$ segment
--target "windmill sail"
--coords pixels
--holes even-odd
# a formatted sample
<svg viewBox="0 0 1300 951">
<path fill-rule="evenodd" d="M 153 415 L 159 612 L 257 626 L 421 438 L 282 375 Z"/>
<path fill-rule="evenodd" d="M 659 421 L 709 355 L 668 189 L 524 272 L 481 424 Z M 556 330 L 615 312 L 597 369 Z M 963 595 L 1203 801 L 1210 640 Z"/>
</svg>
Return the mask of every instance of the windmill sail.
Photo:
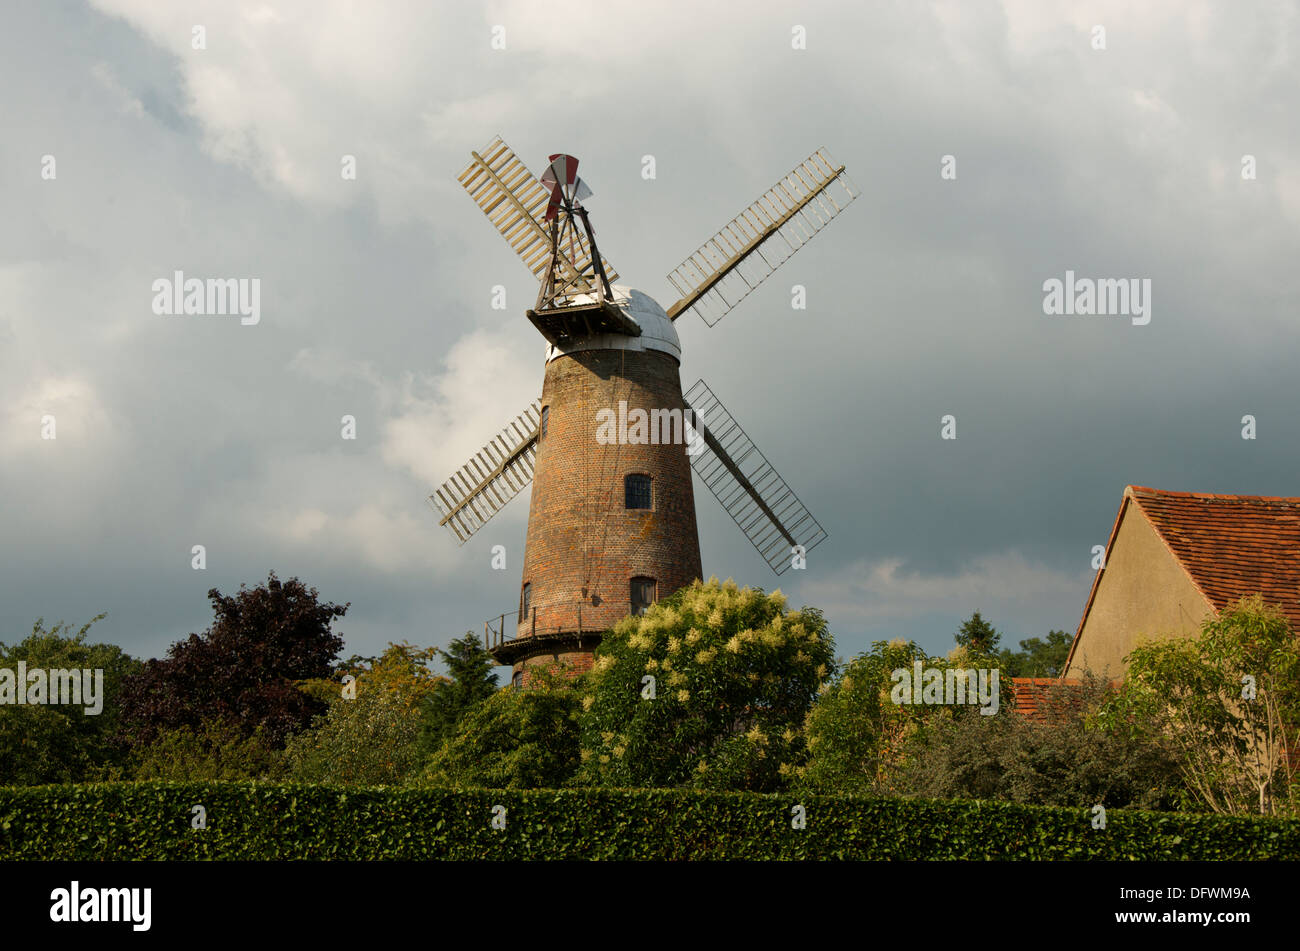
<svg viewBox="0 0 1300 951">
<path fill-rule="evenodd" d="M 692 467 L 769 565 L 779 576 L 792 564 L 792 547 L 801 546 L 806 553 L 826 538 L 827 534 L 704 382 L 700 379 L 684 396 L 687 407 L 694 410 L 696 430 L 703 439 L 704 447 L 691 456 Z"/>
<path fill-rule="evenodd" d="M 527 410 L 508 425 L 429 497 L 429 501 L 443 515 L 439 525 L 448 526 L 462 544 L 499 511 L 532 480 L 533 476 L 540 417 L 539 403 L 534 402 Z"/>
<path fill-rule="evenodd" d="M 481 152 L 472 152 L 472 161 L 459 177 L 459 181 L 539 281 L 546 279 L 552 262 L 552 251 L 549 229 L 544 225 L 553 192 L 541 183 L 498 136 Z M 579 232 L 574 235 L 571 249 L 566 245 L 559 257 L 565 278 L 581 285 L 588 283 L 583 275 L 592 272 L 592 255 L 586 235 Z M 608 261 L 602 258 L 604 272 L 612 284 L 619 277 Z"/>
<path fill-rule="evenodd" d="M 697 250 L 669 275 L 669 280 L 683 297 L 666 312 L 674 320 L 688 311 L 696 311 L 711 327 L 859 195 L 842 166 L 836 166 L 824 150 L 819 150 L 794 169 Z"/>
</svg>

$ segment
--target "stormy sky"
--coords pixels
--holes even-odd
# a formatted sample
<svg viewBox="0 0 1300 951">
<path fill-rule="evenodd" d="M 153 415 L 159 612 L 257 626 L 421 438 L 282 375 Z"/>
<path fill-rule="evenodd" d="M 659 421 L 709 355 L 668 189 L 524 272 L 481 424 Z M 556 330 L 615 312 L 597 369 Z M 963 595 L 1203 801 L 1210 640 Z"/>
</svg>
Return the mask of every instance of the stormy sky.
<svg viewBox="0 0 1300 951">
<path fill-rule="evenodd" d="M 579 156 L 601 249 L 630 284 L 671 305 L 670 269 L 818 146 L 846 166 L 862 197 L 716 327 L 681 320 L 684 386 L 703 376 L 830 534 L 801 570 L 777 579 L 698 480 L 696 490 L 704 570 L 823 608 L 846 659 L 880 638 L 908 637 L 937 652 L 976 608 L 1013 642 L 1077 624 L 1091 581 L 1091 546 L 1105 543 L 1126 484 L 1209 492 L 1300 496 L 1300 332 L 1300 124 L 1296 120 L 1300 18 L 1294 3 L 864 3 L 279 3 L 97 0 L 6 5 L 0 56 L 0 641 L 21 640 L 37 617 L 79 623 L 107 611 L 92 635 L 146 658 L 212 621 L 205 592 L 295 575 L 349 609 L 345 653 L 378 653 L 389 640 L 439 645 L 516 605 L 528 500 L 522 495 L 463 548 L 439 526 L 425 496 L 540 393 L 545 343 L 524 317 L 537 285 L 455 181 L 470 154 L 499 134 L 539 173 L 551 151 Z M 155 314 L 153 283 L 179 270 L 187 276 L 260 279 L 260 321 Z M 1078 277 L 1151 281 L 1150 320 L 1044 314 L 1044 281 Z M 507 547 L 507 571 L 490 568 L 494 544 Z M 807 309 L 792 309 L 792 285 L 807 287 Z M 341 439 L 342 416 L 356 417 L 357 439 Z M 206 546 L 206 570 L 191 568 L 193 545 Z M 493 286 L 506 287 L 507 309 L 491 308 Z M 956 417 L 956 440 L 940 438 L 946 414 Z M 1255 416 L 1257 439 L 1242 439 L 1244 415 Z M 340 175 L 344 155 L 355 156 L 356 180 Z"/>
</svg>

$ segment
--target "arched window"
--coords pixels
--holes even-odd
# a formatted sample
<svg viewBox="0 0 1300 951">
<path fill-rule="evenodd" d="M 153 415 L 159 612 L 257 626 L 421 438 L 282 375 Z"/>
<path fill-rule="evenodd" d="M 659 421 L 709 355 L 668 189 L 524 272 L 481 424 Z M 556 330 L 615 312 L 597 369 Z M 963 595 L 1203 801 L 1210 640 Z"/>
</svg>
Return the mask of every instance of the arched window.
<svg viewBox="0 0 1300 951">
<path fill-rule="evenodd" d="M 523 586 L 522 590 L 520 610 L 518 619 L 521 624 L 525 622 L 530 612 L 531 604 L 531 584 L 526 582 Z"/>
<path fill-rule="evenodd" d="M 524 676 L 523 671 L 515 671 L 512 677 L 512 686 L 517 691 L 522 689 L 523 685 L 523 678 Z"/>
<path fill-rule="evenodd" d="M 625 477 L 625 508 L 630 509 L 653 509 L 653 497 L 652 480 L 650 476 L 645 474 L 630 474 Z"/>
<path fill-rule="evenodd" d="M 548 428 L 549 412 L 549 406 L 542 406 L 541 413 L 539 431 L 539 439 L 546 437 Z"/>
<path fill-rule="evenodd" d="M 657 600 L 657 586 L 654 578 L 643 577 L 633 577 L 630 582 L 630 597 L 631 615 L 643 615 L 647 608 Z"/>
</svg>

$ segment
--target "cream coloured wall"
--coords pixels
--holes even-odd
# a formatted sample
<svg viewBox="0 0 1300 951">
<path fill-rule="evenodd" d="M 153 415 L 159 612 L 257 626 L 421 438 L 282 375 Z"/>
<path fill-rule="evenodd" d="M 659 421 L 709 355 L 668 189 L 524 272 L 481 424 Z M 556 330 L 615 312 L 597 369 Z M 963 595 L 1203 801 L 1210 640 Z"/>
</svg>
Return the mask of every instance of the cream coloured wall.
<svg viewBox="0 0 1300 951">
<path fill-rule="evenodd" d="M 1123 659 L 1142 637 L 1189 636 L 1198 632 L 1202 620 L 1212 612 L 1212 608 L 1153 528 L 1136 501 L 1129 500 L 1072 659 L 1065 676 L 1077 678 L 1087 669 L 1102 677 L 1121 678 L 1128 668 Z"/>
</svg>

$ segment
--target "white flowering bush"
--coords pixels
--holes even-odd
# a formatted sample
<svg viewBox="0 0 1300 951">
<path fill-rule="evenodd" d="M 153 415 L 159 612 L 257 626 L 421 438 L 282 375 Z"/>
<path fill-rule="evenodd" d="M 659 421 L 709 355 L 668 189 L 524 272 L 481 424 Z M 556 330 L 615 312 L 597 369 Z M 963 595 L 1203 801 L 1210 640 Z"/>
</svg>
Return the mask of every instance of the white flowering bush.
<svg viewBox="0 0 1300 951">
<path fill-rule="evenodd" d="M 782 788 L 805 752 L 801 726 L 819 690 L 833 673 L 833 641 L 821 612 L 813 608 L 787 609 L 784 595 L 711 579 L 706 584 L 698 581 L 640 615 L 623 620 L 601 641 L 589 680 L 581 718 L 583 780 L 592 784 L 619 787 L 688 787 L 769 791 Z"/>
</svg>

